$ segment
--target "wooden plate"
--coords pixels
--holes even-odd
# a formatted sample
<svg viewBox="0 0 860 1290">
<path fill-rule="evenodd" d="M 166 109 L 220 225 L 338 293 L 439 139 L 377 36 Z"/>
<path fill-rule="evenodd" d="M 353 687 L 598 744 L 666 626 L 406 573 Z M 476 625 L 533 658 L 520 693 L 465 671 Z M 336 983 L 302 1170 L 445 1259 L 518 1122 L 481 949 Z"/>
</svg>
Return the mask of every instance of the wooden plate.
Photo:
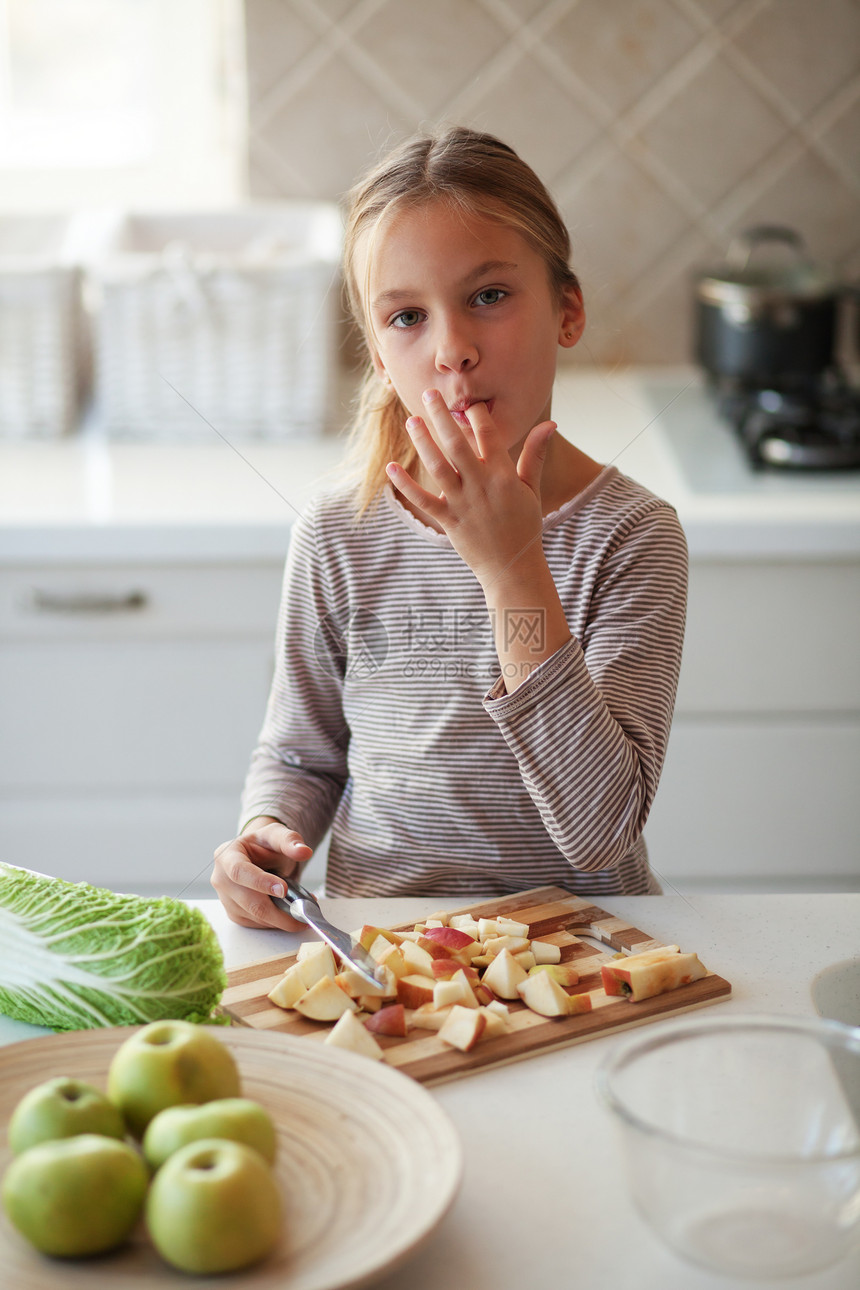
<svg viewBox="0 0 860 1290">
<path fill-rule="evenodd" d="M 426 1090 L 402 1074 L 364 1058 L 286 1036 L 223 1028 L 217 1035 L 234 1053 L 240 1069 L 243 1094 L 259 1101 L 274 1117 L 278 1131 L 277 1175 L 284 1199 L 285 1231 L 280 1247 L 259 1266 L 230 1276 L 190 1278 L 166 1266 L 148 1241 L 143 1225 L 128 1244 L 105 1258 L 67 1262 L 41 1257 L 20 1238 L 4 1215 L 0 1215 L 0 1259 L 4 1284 L 20 1290 L 54 1290 L 64 1285 L 82 1290 L 118 1290 L 165 1285 L 271 1288 L 281 1290 L 336 1290 L 364 1285 L 396 1267 L 435 1229 L 455 1198 L 462 1171 L 462 1150 L 454 1127 Z M 0 1049 L 0 1123 L 5 1127 L 16 1103 L 30 1087 L 54 1076 L 69 1075 L 105 1088 L 109 1063 L 118 1046 L 136 1027 L 81 1031 L 20 1042 Z M 0 1172 L 11 1159 L 4 1132 L 0 1150 Z"/>
</svg>

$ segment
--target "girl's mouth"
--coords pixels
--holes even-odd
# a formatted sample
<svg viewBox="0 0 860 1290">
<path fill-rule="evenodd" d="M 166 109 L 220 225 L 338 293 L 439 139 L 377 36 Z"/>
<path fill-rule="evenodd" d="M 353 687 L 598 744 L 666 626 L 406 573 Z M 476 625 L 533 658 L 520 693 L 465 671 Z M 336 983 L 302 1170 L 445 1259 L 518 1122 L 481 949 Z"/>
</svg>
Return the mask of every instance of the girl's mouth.
<svg viewBox="0 0 860 1290">
<path fill-rule="evenodd" d="M 494 402 L 493 398 L 486 400 L 473 400 L 467 403 L 462 403 L 456 404 L 450 409 L 451 414 L 459 425 L 465 428 L 470 428 L 470 423 L 466 414 L 468 409 L 478 403 L 484 403 L 488 411 L 492 413 Z"/>
</svg>

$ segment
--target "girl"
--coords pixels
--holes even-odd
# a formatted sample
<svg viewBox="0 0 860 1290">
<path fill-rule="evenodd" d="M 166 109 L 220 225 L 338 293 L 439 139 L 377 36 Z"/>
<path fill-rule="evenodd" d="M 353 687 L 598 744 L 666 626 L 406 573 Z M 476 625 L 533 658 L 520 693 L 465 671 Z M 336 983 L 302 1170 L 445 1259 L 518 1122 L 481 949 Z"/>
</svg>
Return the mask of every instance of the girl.
<svg viewBox="0 0 860 1290">
<path fill-rule="evenodd" d="M 559 433 L 549 416 L 558 349 L 575 346 L 585 326 L 580 288 L 569 263 L 569 237 L 553 201 L 535 174 L 509 147 L 489 136 L 457 127 L 438 137 L 416 138 L 394 152 L 350 193 L 344 265 L 350 303 L 371 359 L 353 439 L 364 465 L 361 477 L 316 500 L 292 532 L 279 620 L 276 670 L 265 719 L 245 785 L 241 835 L 217 849 L 212 882 L 231 918 L 246 925 L 296 926 L 267 899 L 284 891 L 271 870 L 289 875 L 306 861 L 331 824 L 326 894 L 345 896 L 419 894 L 479 898 L 549 883 L 593 895 L 657 891 L 641 833 L 658 783 L 670 727 L 681 655 L 686 601 L 687 549 L 675 511 L 613 467 L 601 467 Z"/>
</svg>

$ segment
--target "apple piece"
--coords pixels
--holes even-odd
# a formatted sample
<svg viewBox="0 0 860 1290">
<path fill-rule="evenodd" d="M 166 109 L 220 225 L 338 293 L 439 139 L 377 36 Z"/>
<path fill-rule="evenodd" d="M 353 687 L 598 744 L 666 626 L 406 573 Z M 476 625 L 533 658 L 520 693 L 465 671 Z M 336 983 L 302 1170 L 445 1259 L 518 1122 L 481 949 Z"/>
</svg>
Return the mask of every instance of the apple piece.
<svg viewBox="0 0 860 1290">
<path fill-rule="evenodd" d="M 120 1140 L 124 1139 L 126 1130 L 120 1110 L 99 1089 L 79 1079 L 61 1076 L 49 1080 L 30 1089 L 15 1106 L 8 1125 L 8 1140 L 11 1151 L 16 1155 L 39 1143 L 70 1137 L 85 1133 L 98 1134 Z"/>
<path fill-rule="evenodd" d="M 477 943 L 469 933 L 455 927 L 434 927 L 428 926 L 424 934 L 426 940 L 432 940 L 451 949 L 458 950 Z"/>
<path fill-rule="evenodd" d="M 454 976 L 457 971 L 461 969 L 456 960 L 449 958 L 443 959 L 434 959 L 432 962 L 433 975 L 436 980 L 444 980 L 449 979 Z"/>
<path fill-rule="evenodd" d="M 413 929 L 411 930 L 405 930 L 397 933 L 397 944 L 402 945 L 404 941 L 409 941 L 416 942 L 422 938 L 423 933 Z"/>
<path fill-rule="evenodd" d="M 267 996 L 270 1001 L 279 1007 L 286 1009 L 293 1009 L 298 1000 L 307 991 L 307 987 L 302 976 L 299 963 L 290 968 Z"/>
<path fill-rule="evenodd" d="M 499 999 L 494 999 L 484 1007 L 484 1012 L 499 1016 L 510 1028 L 511 1022 L 511 1015 L 508 1006 Z"/>
<path fill-rule="evenodd" d="M 579 992 L 581 993 L 568 994 L 568 1015 L 575 1015 L 579 1013 L 589 1012 L 593 1010 L 593 1005 L 591 995 L 587 992 Z"/>
<path fill-rule="evenodd" d="M 305 985 L 306 990 L 310 988 L 323 978 L 334 980 L 337 970 L 332 952 L 329 946 L 321 943 L 321 951 L 296 961 L 294 966 Z"/>
<path fill-rule="evenodd" d="M 454 1005 L 439 1032 L 439 1039 L 465 1053 L 472 1049 L 484 1033 L 487 1025 L 487 1018 L 480 1010 Z"/>
<path fill-rule="evenodd" d="M 409 970 L 409 974 L 422 974 L 432 978 L 433 974 L 432 964 L 434 960 L 432 954 L 415 942 L 407 941 L 402 944 L 401 951 L 404 960 Z"/>
<path fill-rule="evenodd" d="M 528 938 L 530 931 L 529 925 L 509 918 L 505 916 L 497 916 L 497 922 L 500 934 L 505 934 L 520 937 Z"/>
<path fill-rule="evenodd" d="M 324 1044 L 344 1049 L 375 1060 L 384 1060 L 384 1051 L 362 1021 L 352 1011 L 342 1015 L 323 1040 Z"/>
<path fill-rule="evenodd" d="M 180 1020 L 165 1020 L 145 1025 L 123 1041 L 113 1055 L 108 1071 L 107 1090 L 109 1099 L 118 1106 L 131 1133 L 140 1139 L 150 1120 L 165 1107 L 185 1103 L 202 1103 L 213 1099 L 240 1095 L 240 1077 L 234 1055 L 213 1032 L 213 1028 Z M 333 991 L 338 988 L 330 981 Z"/>
<path fill-rule="evenodd" d="M 496 998 L 492 990 L 481 981 L 472 984 L 472 991 L 479 1005 L 483 1006 L 492 1003 Z"/>
<path fill-rule="evenodd" d="M 171 1155 L 154 1176 L 146 1202 L 146 1224 L 153 1242 L 161 1257 L 175 1268 L 193 1275 L 231 1272 L 258 1262 L 274 1248 L 282 1230 L 282 1202 L 274 1173 L 258 1151 L 238 1142 L 212 1138 L 190 1143 Z"/>
<path fill-rule="evenodd" d="M 519 996 L 530 1010 L 546 1017 L 555 1017 L 569 1015 L 568 1003 L 569 997 L 566 992 L 549 973 L 542 973 L 532 976 L 527 976 L 518 987 Z"/>
<path fill-rule="evenodd" d="M 482 1009 L 485 1019 L 485 1028 L 483 1038 L 488 1039 L 496 1038 L 509 1033 L 511 1028 L 509 1022 L 505 1020 L 497 1014 L 489 1011 L 486 1007 Z"/>
<path fill-rule="evenodd" d="M 379 965 L 388 969 L 393 975 L 395 980 L 409 973 L 409 967 L 399 946 L 389 945 L 376 960 Z"/>
<path fill-rule="evenodd" d="M 513 955 L 530 949 L 530 942 L 528 938 L 503 934 L 496 937 L 491 937 L 483 942 L 483 951 L 484 955 L 496 956 L 504 949 L 508 949 Z"/>
<path fill-rule="evenodd" d="M 478 984 L 469 977 L 464 969 L 460 969 L 454 976 L 451 981 L 460 987 L 461 995 L 461 1003 L 465 1006 L 472 1008 L 476 1008 L 480 1005 L 475 995 L 474 990 Z"/>
<path fill-rule="evenodd" d="M 550 975 L 562 986 L 567 987 L 577 984 L 579 980 L 579 973 L 577 968 L 571 963 L 542 964 L 538 963 L 529 969 L 529 975 L 534 975 L 540 973 L 546 973 Z"/>
<path fill-rule="evenodd" d="M 406 1015 L 404 1006 L 399 1003 L 386 1005 L 373 1015 L 365 1019 L 363 1023 L 366 1029 L 376 1034 L 398 1037 L 405 1037 L 407 1033 Z"/>
<path fill-rule="evenodd" d="M 447 926 L 449 921 L 449 913 L 446 911 L 436 911 L 424 922 L 427 927 L 434 925 Z"/>
<path fill-rule="evenodd" d="M 479 932 L 478 937 L 479 941 L 484 942 L 489 938 L 500 935 L 497 921 L 493 918 L 478 918 L 478 925 Z"/>
<path fill-rule="evenodd" d="M 623 960 L 601 964 L 601 980 L 606 995 L 627 997 L 632 1002 L 637 1002 L 672 990 L 707 976 L 707 970 L 701 963 L 695 953 L 666 953 L 658 956 L 652 951 L 640 956 L 630 956 Z"/>
<path fill-rule="evenodd" d="M 516 960 L 528 973 L 532 967 L 536 966 L 536 962 L 534 954 L 529 950 L 513 954 Z"/>
<path fill-rule="evenodd" d="M 449 926 L 466 932 L 476 940 L 480 940 L 479 933 L 479 924 L 470 914 L 462 914 L 460 915 L 452 915 L 449 920 Z"/>
<path fill-rule="evenodd" d="M 357 1011 L 358 1007 L 355 1001 L 329 977 L 322 977 L 295 1003 L 295 1009 L 308 1019 L 324 1022 L 337 1021 L 344 1013 Z"/>
<path fill-rule="evenodd" d="M 300 943 L 296 953 L 296 961 L 300 962 L 313 957 L 318 954 L 332 953 L 331 949 L 326 942 L 318 940 L 313 940 Z"/>
<path fill-rule="evenodd" d="M 561 949 L 560 945 L 534 938 L 531 942 L 531 950 L 535 957 L 536 964 L 541 965 L 550 965 L 559 964 L 561 960 Z"/>
<path fill-rule="evenodd" d="M 447 980 L 436 980 L 433 990 L 433 1005 L 437 1008 L 446 1007 L 458 1003 L 463 1003 L 464 996 L 461 982 L 452 978 Z"/>
<path fill-rule="evenodd" d="M 480 955 L 474 956 L 471 960 L 471 965 L 474 967 L 482 970 L 488 967 L 492 963 L 494 956 L 481 953 Z"/>
<path fill-rule="evenodd" d="M 411 1027 L 433 1031 L 439 1031 L 450 1013 L 453 1005 L 438 1009 L 431 1003 L 422 1005 L 411 1014 L 409 1022 Z"/>
<path fill-rule="evenodd" d="M 434 978 L 419 974 L 401 977 L 397 984 L 397 1000 L 405 1007 L 412 1009 L 417 1008 L 424 1004 L 433 1002 L 435 983 Z"/>
<path fill-rule="evenodd" d="M 381 936 L 390 943 L 395 944 L 397 943 L 394 933 L 389 930 L 372 925 L 365 925 L 356 933 L 352 933 L 352 939 L 358 943 L 364 949 L 369 952 L 372 945 L 377 938 Z"/>
<path fill-rule="evenodd" d="M 508 949 L 504 949 L 493 960 L 489 967 L 485 971 L 482 978 L 483 984 L 491 989 L 496 996 L 505 999 L 515 1000 L 519 997 L 517 986 L 528 977 L 525 969 L 516 961 Z"/>
</svg>

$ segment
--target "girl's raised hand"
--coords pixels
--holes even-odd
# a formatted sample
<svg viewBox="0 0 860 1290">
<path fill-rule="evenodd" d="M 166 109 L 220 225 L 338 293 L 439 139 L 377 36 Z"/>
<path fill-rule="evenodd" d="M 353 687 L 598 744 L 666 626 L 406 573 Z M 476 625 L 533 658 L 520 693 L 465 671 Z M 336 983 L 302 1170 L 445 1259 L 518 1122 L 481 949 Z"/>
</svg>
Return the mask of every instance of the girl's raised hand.
<svg viewBox="0 0 860 1290">
<path fill-rule="evenodd" d="M 500 439 L 490 411 L 484 403 L 473 404 L 467 411 L 468 427 L 459 425 L 437 390 L 427 390 L 425 394 L 425 417 L 411 417 L 406 424 L 427 477 L 438 490 L 437 494 L 419 485 L 399 464 L 390 463 L 386 471 L 397 490 L 443 529 L 454 547 L 485 588 L 529 553 L 537 560 L 543 559 L 540 544 L 542 513 L 540 483 L 549 441 L 556 427 L 553 421 L 544 421 L 528 432 L 516 464 Z"/>
</svg>

